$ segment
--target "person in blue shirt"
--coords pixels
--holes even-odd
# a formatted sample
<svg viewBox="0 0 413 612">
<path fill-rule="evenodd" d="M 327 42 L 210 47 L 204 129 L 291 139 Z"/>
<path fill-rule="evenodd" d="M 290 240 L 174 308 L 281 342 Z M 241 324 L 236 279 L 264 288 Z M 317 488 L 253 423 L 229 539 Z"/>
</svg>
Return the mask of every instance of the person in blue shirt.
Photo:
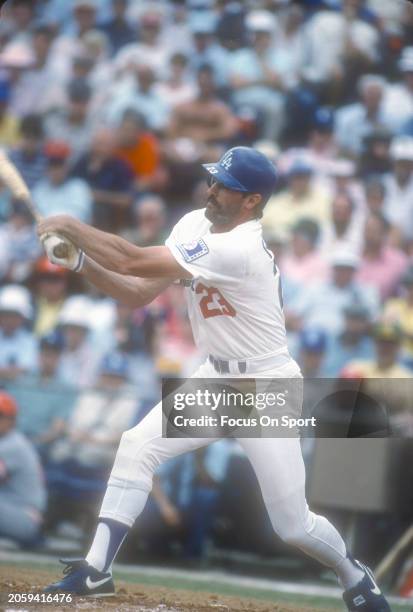
<svg viewBox="0 0 413 612">
<path fill-rule="evenodd" d="M 128 0 L 111 0 L 112 15 L 110 19 L 105 21 L 100 25 L 99 29 L 103 31 L 108 37 L 111 47 L 112 55 L 115 55 L 123 46 L 136 41 L 137 35 L 136 29 L 129 23 L 126 17 L 126 13 L 128 6 Z"/>
<path fill-rule="evenodd" d="M 362 305 L 357 303 L 352 303 L 344 309 L 344 328 L 342 332 L 336 335 L 331 336 L 327 344 L 323 370 L 324 375 L 328 377 L 337 377 L 348 362 L 355 360 L 368 360 L 373 358 L 374 354 L 374 344 L 369 334 L 369 330 L 371 321 L 368 309 Z"/>
<path fill-rule="evenodd" d="M 46 503 L 46 493 L 43 476 L 39 460 L 30 442 L 15 427 L 18 410 L 16 402 L 8 393 L 0 390 L 0 537 L 7 537 L 27 546 L 34 543 L 40 532 Z"/>
<path fill-rule="evenodd" d="M 55 215 L 61 213 L 67 213 L 84 222 L 90 222 L 92 217 L 92 192 L 87 184 L 83 179 L 69 177 L 69 163 L 70 149 L 64 142 L 49 142 L 46 148 L 48 164 L 46 177 L 38 183 L 33 191 L 33 198 L 39 212 L 44 216 Z"/>
<path fill-rule="evenodd" d="M 289 85 L 288 79 L 291 75 L 288 55 L 274 50 L 272 40 L 275 33 L 277 24 L 273 15 L 266 11 L 253 11 L 247 20 L 252 42 L 251 47 L 242 48 L 232 54 L 229 63 L 229 82 L 233 90 L 232 101 L 237 108 L 250 108 L 262 117 L 261 137 L 272 140 L 277 139 L 281 131 L 283 125 L 285 97 L 284 92 Z"/>
<path fill-rule="evenodd" d="M 102 229 L 113 229 L 120 219 L 126 220 L 129 207 L 132 205 L 132 186 L 134 177 L 131 169 L 127 163 L 115 155 L 116 143 L 114 132 L 107 128 L 100 128 L 95 133 L 89 148 L 76 164 L 71 175 L 85 181 L 92 191 L 93 199 L 93 212 L 94 224 Z"/>
<path fill-rule="evenodd" d="M 43 144 L 44 134 L 42 118 L 38 115 L 32 114 L 28 114 L 22 120 L 20 126 L 20 140 L 16 148 L 13 148 L 8 154 L 10 160 L 16 167 L 31 190 L 38 181 L 44 177 L 47 165 L 47 159 L 43 150 Z"/>
<path fill-rule="evenodd" d="M 18 428 L 23 433 L 35 444 L 44 461 L 46 460 L 50 446 L 62 433 L 72 411 L 77 395 L 77 391 L 66 385 L 59 379 L 58 368 L 64 345 L 63 334 L 56 330 L 47 334 L 40 339 L 38 364 L 35 372 L 21 376 L 16 383 L 7 384 L 7 389 L 13 396 L 20 407 L 18 419 Z"/>
</svg>

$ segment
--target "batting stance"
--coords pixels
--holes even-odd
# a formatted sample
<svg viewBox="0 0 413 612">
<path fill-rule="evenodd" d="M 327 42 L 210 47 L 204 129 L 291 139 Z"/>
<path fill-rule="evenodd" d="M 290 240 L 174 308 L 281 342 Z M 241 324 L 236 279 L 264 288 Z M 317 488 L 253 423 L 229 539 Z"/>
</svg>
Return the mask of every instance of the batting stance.
<svg viewBox="0 0 413 612">
<path fill-rule="evenodd" d="M 299 367 L 288 353 L 278 271 L 271 255 L 263 243 L 260 219 L 265 205 L 276 185 L 276 168 L 265 156 L 251 148 L 237 147 L 226 152 L 219 162 L 203 165 L 209 177 L 206 208 L 188 213 L 176 224 L 164 246 L 139 248 L 114 235 L 102 232 L 65 215 L 42 220 L 38 225 L 38 231 L 51 261 L 78 271 L 102 291 L 116 299 L 138 307 L 149 303 L 170 284 L 178 279 L 184 281 L 189 314 L 196 344 L 210 356 L 193 376 L 202 378 L 231 377 L 301 378 Z M 369 569 L 348 554 L 344 541 L 327 519 L 310 511 L 305 499 L 305 471 L 298 437 L 272 439 L 245 438 L 239 440 L 255 471 L 274 530 L 285 541 L 299 548 L 335 572 L 344 590 L 344 600 L 349 610 L 383 612 L 390 610 Z M 141 423 L 123 434 L 102 504 L 96 534 L 86 560 L 68 561 L 62 580 L 47 587 L 47 592 L 69 592 L 81 595 L 104 596 L 114 592 L 111 570 L 113 561 L 128 531 L 145 506 L 156 468 L 167 459 L 210 443 L 211 439 L 163 438 L 161 404 L 157 404 Z M 55 255 L 56 236 L 69 246 L 67 258 L 58 259 Z"/>
</svg>

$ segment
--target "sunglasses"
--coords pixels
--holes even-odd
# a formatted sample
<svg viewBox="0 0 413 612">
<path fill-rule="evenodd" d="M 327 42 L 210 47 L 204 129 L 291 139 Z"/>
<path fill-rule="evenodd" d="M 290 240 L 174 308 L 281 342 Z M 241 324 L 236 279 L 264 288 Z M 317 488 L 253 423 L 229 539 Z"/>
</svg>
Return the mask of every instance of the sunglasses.
<svg viewBox="0 0 413 612">
<path fill-rule="evenodd" d="M 225 186 L 221 183 L 216 180 L 211 174 L 208 174 L 207 179 L 207 183 L 208 187 L 212 187 L 216 185 L 219 188 L 225 188 Z"/>
</svg>

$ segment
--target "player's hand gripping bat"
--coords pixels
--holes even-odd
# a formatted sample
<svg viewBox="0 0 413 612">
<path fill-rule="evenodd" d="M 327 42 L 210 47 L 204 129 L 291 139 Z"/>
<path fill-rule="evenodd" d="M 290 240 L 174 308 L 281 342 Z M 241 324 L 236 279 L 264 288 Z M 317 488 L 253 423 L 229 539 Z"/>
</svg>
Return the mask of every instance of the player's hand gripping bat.
<svg viewBox="0 0 413 612">
<path fill-rule="evenodd" d="M 36 222 L 36 223 L 40 221 L 42 217 L 37 210 L 33 202 L 28 188 L 25 182 L 15 166 L 8 158 L 4 152 L 5 151 L 0 151 L 0 179 L 9 190 L 14 198 L 24 202 L 24 203 Z M 65 259 L 69 254 L 69 245 L 63 241 L 59 241 L 53 248 L 53 254 L 60 259 Z"/>
</svg>

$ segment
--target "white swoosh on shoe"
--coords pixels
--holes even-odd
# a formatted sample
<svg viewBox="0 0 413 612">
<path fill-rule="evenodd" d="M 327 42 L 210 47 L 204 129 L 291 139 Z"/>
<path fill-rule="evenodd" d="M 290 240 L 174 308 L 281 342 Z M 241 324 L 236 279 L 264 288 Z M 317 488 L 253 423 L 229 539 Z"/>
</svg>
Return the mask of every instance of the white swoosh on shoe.
<svg viewBox="0 0 413 612">
<path fill-rule="evenodd" d="M 372 588 L 370 589 L 373 594 L 380 595 L 382 594 L 380 588 L 376 585 L 375 584 L 375 588 Z"/>
<path fill-rule="evenodd" d="M 86 586 L 91 590 L 95 589 L 109 581 L 111 578 L 110 576 L 100 580 L 96 581 L 92 581 L 92 580 L 89 575 L 86 579 Z"/>
<path fill-rule="evenodd" d="M 374 585 L 374 588 L 370 588 L 371 592 L 376 595 L 380 595 L 382 594 L 380 589 L 376 583 L 373 575 L 369 568 L 366 567 L 364 568 L 367 574 L 370 578 Z"/>
</svg>

